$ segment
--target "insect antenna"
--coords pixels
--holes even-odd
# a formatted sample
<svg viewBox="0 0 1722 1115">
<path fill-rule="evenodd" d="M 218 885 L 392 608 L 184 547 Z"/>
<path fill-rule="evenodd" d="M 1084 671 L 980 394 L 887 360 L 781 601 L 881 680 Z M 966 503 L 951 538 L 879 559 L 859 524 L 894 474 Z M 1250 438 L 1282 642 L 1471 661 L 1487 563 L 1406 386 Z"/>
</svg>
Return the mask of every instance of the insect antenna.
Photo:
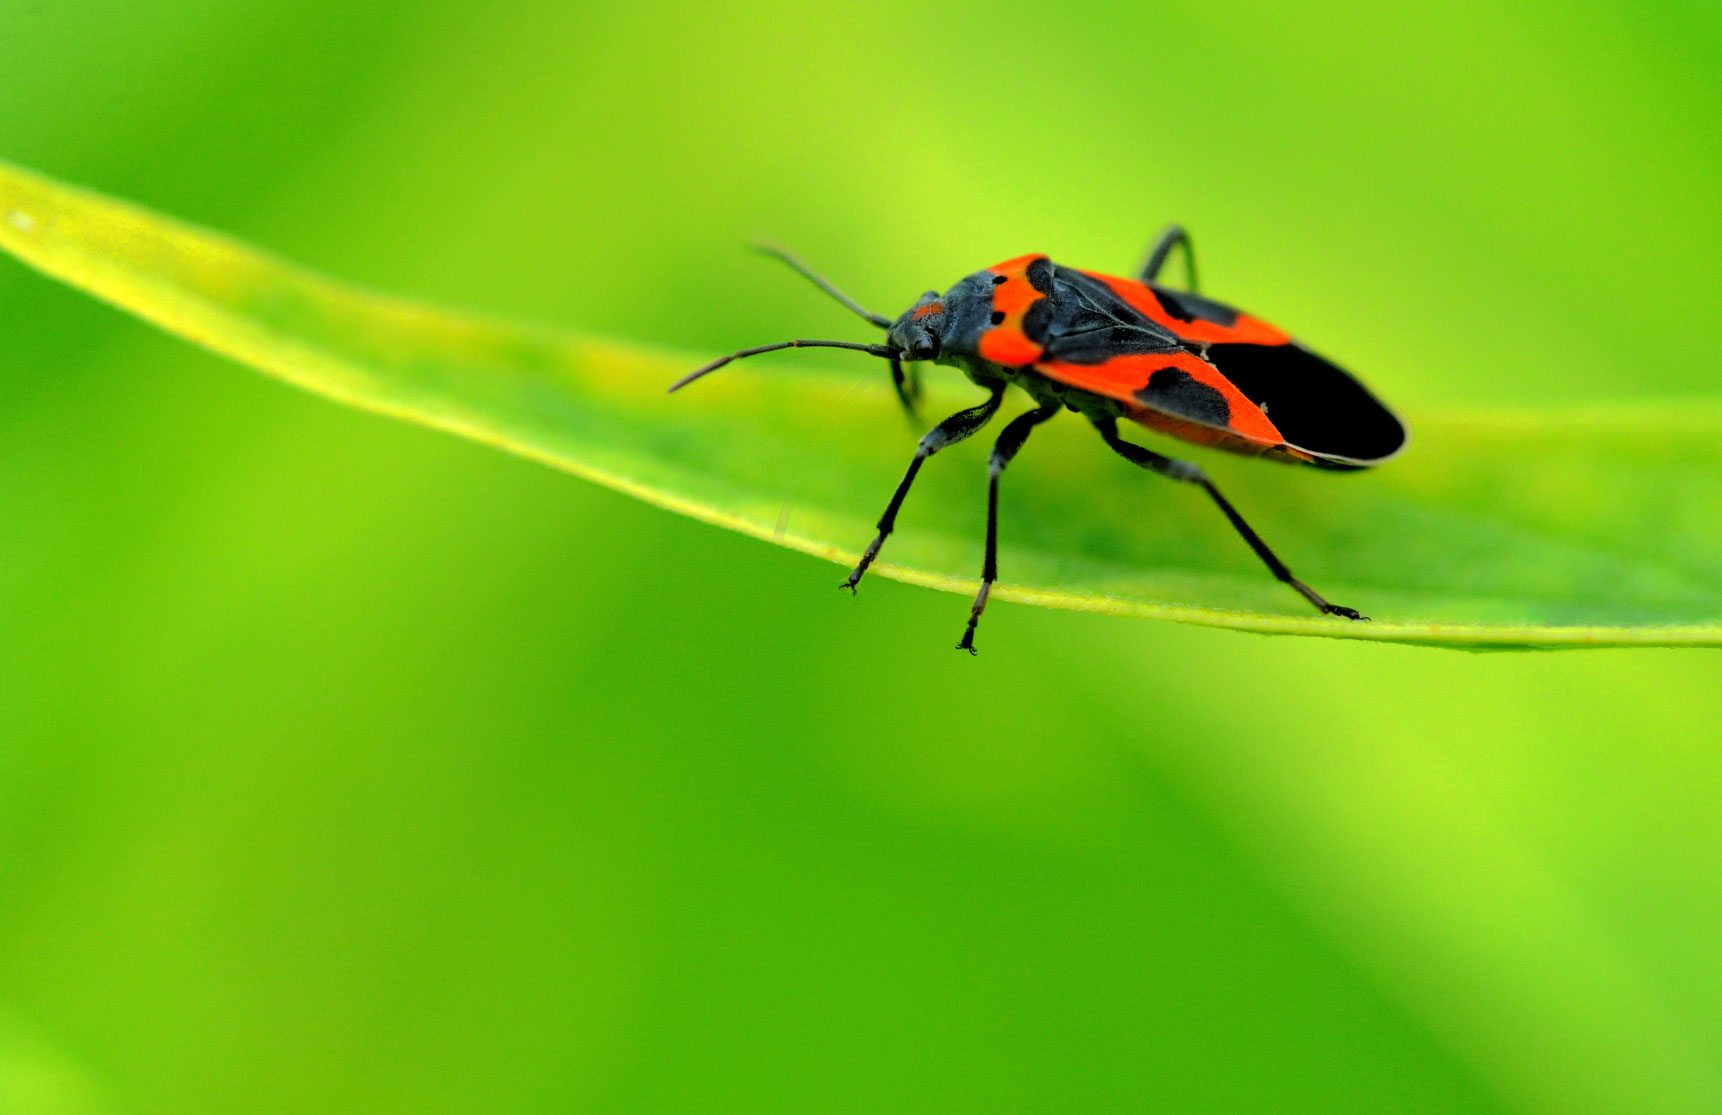
<svg viewBox="0 0 1722 1115">
<path fill-rule="evenodd" d="M 792 253 L 781 247 L 767 242 L 754 245 L 755 250 L 781 261 L 812 282 L 824 292 L 853 312 L 880 328 L 889 329 L 892 323 L 890 319 L 867 310 L 841 291 L 832 283 L 815 272 L 805 263 Z"/>
<path fill-rule="evenodd" d="M 745 349 L 717 359 L 680 378 L 667 389 L 672 393 L 735 360 L 784 349 L 810 347 L 827 347 L 859 351 L 881 358 L 890 359 L 901 356 L 898 351 L 886 345 L 870 344 L 843 341 L 798 339 Z"/>
</svg>

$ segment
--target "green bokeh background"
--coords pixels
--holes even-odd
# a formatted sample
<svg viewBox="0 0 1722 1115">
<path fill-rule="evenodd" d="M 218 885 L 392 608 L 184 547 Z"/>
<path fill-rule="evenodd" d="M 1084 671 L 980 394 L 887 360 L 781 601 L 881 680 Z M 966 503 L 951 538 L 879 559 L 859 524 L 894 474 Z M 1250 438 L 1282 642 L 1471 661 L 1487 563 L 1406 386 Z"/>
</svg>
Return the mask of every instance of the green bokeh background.
<svg viewBox="0 0 1722 1115">
<path fill-rule="evenodd" d="M 1265 637 L 995 605 L 979 660 L 952 653 L 964 603 L 879 579 L 847 601 L 837 568 L 688 521 L 473 444 L 328 405 L 194 350 L 5 262 L 0 283 L 0 1112 L 1114 1111 L 1697 1112 L 1722 1108 L 1722 658 L 1702 650 L 1489 655 Z M 860 335 L 841 310 L 737 248 L 760 233 L 791 243 L 881 310 L 1021 251 L 1123 269 L 1168 218 L 1193 227 L 1210 287 L 1338 353 L 1414 419 L 1421 410 L 1716 396 L 1722 283 L 1722 19 L 1713 3 L 1449 3 L 1428 14 L 1357 4 L 686 6 L 301 0 L 0 0 L 0 156 L 207 224 L 380 289 L 704 353 L 795 335 Z M 873 367 L 856 368 L 855 409 L 893 405 Z M 937 465 L 979 472 L 984 446 L 966 445 Z M 1214 468 L 1246 503 L 1252 463 Z M 881 501 L 907 447 L 881 453 Z"/>
</svg>

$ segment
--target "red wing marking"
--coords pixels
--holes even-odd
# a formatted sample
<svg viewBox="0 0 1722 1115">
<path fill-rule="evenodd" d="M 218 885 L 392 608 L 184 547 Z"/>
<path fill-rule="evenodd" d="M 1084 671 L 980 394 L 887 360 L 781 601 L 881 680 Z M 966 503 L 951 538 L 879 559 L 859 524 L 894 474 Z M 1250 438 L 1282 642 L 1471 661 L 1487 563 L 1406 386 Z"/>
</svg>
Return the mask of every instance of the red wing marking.
<svg viewBox="0 0 1722 1115">
<path fill-rule="evenodd" d="M 1029 254 L 997 265 L 987 270 L 1005 279 L 993 287 L 993 307 L 995 315 L 1002 314 L 1002 320 L 980 335 L 977 352 L 984 359 L 1004 366 L 1021 366 L 1034 363 L 1043 353 L 1043 347 L 1028 339 L 1023 329 L 1023 316 L 1031 305 L 1045 297 L 1027 278 L 1027 269 L 1032 263 L 1048 258 L 1042 254 Z"/>
<path fill-rule="evenodd" d="M 1266 414 L 1213 366 L 1190 352 L 1121 355 L 1099 364 L 1078 364 L 1053 361 L 1038 362 L 1035 369 L 1052 380 L 1125 403 L 1132 419 L 1154 427 L 1164 417 L 1179 425 L 1190 424 L 1199 429 L 1222 430 L 1265 449 L 1283 445 L 1284 438 Z M 1149 404 L 1143 396 L 1154 374 L 1167 369 L 1180 371 L 1199 384 L 1219 394 L 1224 399 L 1228 413 L 1224 427 Z"/>
<path fill-rule="evenodd" d="M 1291 339 L 1286 333 L 1258 318 L 1240 312 L 1230 326 L 1200 319 L 1190 321 L 1169 312 L 1151 289 L 1139 282 L 1092 272 L 1083 272 L 1104 283 L 1118 296 L 1147 317 L 1184 339 L 1200 342 L 1253 344 L 1275 346 L 1289 343 Z"/>
</svg>

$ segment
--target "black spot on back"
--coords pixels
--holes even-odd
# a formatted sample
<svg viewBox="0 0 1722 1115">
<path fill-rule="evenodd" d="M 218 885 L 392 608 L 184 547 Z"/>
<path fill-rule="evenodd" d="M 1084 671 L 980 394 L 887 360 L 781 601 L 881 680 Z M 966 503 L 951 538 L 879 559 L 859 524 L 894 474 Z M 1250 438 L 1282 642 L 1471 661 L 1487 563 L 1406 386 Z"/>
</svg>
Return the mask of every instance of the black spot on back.
<svg viewBox="0 0 1722 1115">
<path fill-rule="evenodd" d="M 1145 387 L 1136 392 L 1136 397 L 1145 405 L 1170 414 L 1218 427 L 1226 427 L 1230 418 L 1230 409 L 1223 393 L 1194 379 L 1186 370 L 1167 366 L 1152 373 Z"/>
<path fill-rule="evenodd" d="M 1185 322 L 1204 321 L 1224 327 L 1235 326 L 1239 312 L 1232 307 L 1212 301 L 1192 292 L 1175 292 L 1154 284 L 1148 285 L 1167 314 L 1177 320 Z"/>
<path fill-rule="evenodd" d="M 1162 308 L 1167 314 L 1175 319 L 1188 323 L 1196 320 L 1195 316 L 1187 310 L 1177 298 L 1168 292 L 1156 291 L 1155 295 Z"/>
<path fill-rule="evenodd" d="M 1043 257 L 1035 260 L 1029 264 L 1026 270 L 1026 277 L 1031 286 L 1041 294 L 1050 294 L 1053 290 L 1054 267 L 1049 259 Z"/>
<path fill-rule="evenodd" d="M 990 316 L 991 323 L 995 325 L 1002 324 L 1005 319 L 1006 315 L 1004 311 L 994 310 Z"/>
<path fill-rule="evenodd" d="M 1025 335 L 1034 343 L 1044 346 L 1047 341 L 1049 330 L 1055 311 L 1055 303 L 1050 299 L 1042 299 L 1029 306 L 1022 319 L 1022 328 Z"/>
</svg>

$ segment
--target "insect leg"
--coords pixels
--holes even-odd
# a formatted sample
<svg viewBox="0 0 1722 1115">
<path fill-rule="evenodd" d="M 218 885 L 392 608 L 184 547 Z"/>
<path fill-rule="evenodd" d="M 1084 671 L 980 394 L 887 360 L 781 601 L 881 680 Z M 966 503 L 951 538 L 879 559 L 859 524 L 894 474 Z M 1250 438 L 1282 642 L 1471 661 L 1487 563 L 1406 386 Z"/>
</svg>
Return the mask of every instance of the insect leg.
<svg viewBox="0 0 1722 1115">
<path fill-rule="evenodd" d="M 912 378 L 906 374 L 903 363 L 899 356 L 895 355 L 889 357 L 893 387 L 907 417 L 915 428 L 920 428 L 922 422 L 916 403 L 919 393 L 918 377 Z"/>
<path fill-rule="evenodd" d="M 945 419 L 923 436 L 906 472 L 878 522 L 876 535 L 847 579 L 840 587 L 854 591 L 894 527 L 896 516 L 919 470 L 926 459 L 943 448 L 969 437 L 989 421 L 1002 403 L 1004 383 L 994 383 L 989 399 L 978 406 L 958 412 Z"/>
<path fill-rule="evenodd" d="M 1192 241 L 1186 230 L 1180 225 L 1174 223 L 1162 231 L 1139 272 L 1140 281 L 1147 282 L 1156 280 L 1174 248 L 1182 244 L 1186 263 L 1187 289 L 1194 291 L 1198 290 L 1197 274 Z"/>
<path fill-rule="evenodd" d="M 1354 620 L 1368 619 L 1353 609 L 1330 603 L 1294 575 L 1196 465 L 1168 458 L 1122 439 L 1118 433 L 1114 419 L 1102 419 L 1093 423 L 1109 447 L 1130 462 L 1171 479 L 1194 484 L 1204 489 L 1225 515 L 1231 524 L 1278 580 L 1292 587 L 1321 612 Z"/>
<path fill-rule="evenodd" d="M 997 575 L 997 526 L 1000 478 L 1002 473 L 1023 445 L 1033 428 L 1058 414 L 1061 408 L 1058 403 L 1048 403 L 1035 410 L 1020 415 L 1009 423 L 996 442 L 989 459 L 988 512 L 982 582 L 972 605 L 966 628 L 958 647 L 975 655 L 974 635 Z"/>
</svg>

